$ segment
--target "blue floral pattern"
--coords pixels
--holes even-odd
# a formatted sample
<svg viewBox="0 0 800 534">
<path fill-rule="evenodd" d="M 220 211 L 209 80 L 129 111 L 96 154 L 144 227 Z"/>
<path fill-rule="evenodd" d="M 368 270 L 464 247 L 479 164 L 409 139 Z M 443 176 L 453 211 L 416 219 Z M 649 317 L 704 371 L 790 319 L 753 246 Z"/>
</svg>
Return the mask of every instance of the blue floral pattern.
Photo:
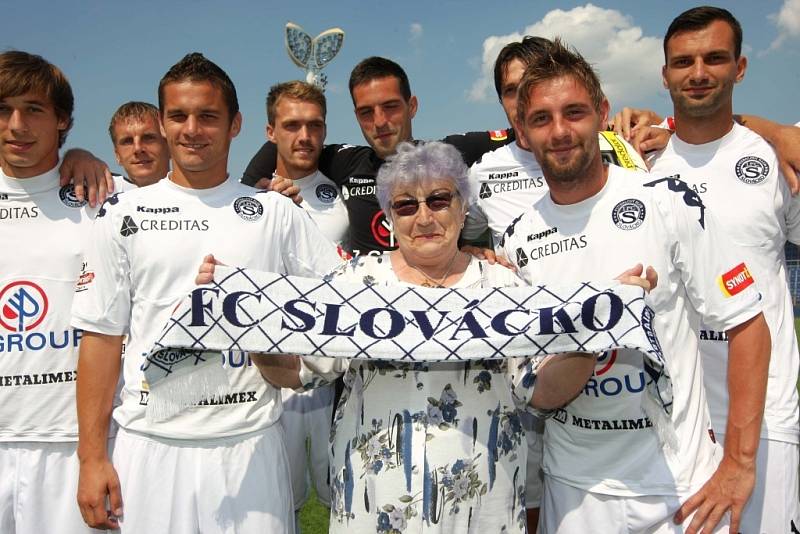
<svg viewBox="0 0 800 534">
<path fill-rule="evenodd" d="M 524 433 L 517 410 L 529 401 L 533 384 L 527 359 L 433 363 L 354 360 L 338 371 L 344 374 L 345 391 L 337 409 L 331 439 L 331 532 L 398 534 L 469 532 L 525 532 L 524 478 L 527 450 Z M 376 284 L 399 284 L 385 255 L 383 261 L 361 256 L 336 274 L 355 282 L 363 281 Z M 459 287 L 478 287 L 486 282 L 485 265 L 475 260 L 465 274 Z"/>
</svg>

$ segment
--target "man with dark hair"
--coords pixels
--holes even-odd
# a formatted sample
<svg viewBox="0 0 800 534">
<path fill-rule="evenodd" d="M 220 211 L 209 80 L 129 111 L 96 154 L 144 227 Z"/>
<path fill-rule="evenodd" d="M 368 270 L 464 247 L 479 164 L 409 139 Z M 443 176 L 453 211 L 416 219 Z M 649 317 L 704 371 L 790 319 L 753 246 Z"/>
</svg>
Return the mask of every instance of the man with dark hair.
<svg viewBox="0 0 800 534">
<path fill-rule="evenodd" d="M 83 244 L 94 213 L 76 196 L 72 185 L 59 187 L 59 151 L 72 124 L 73 94 L 68 81 L 60 69 L 39 56 L 20 51 L 0 53 L 0 240 L 15 249 L 0 257 L 0 413 L 0 470 L 4 477 L 0 489 L 0 533 L 24 533 L 57 531 L 69 534 L 91 532 L 83 522 L 73 497 L 78 485 L 78 429 L 74 402 L 77 357 L 81 331 L 70 327 L 70 310 L 75 291 L 81 291 L 87 279 L 82 271 Z M 97 446 L 107 447 L 106 439 Z"/>
<path fill-rule="evenodd" d="M 396 249 L 396 245 L 391 225 L 375 199 L 375 177 L 385 158 L 395 153 L 397 143 L 413 140 L 412 120 L 417 110 L 417 99 L 411 93 L 406 74 L 398 64 L 385 58 L 371 57 L 359 63 L 353 70 L 350 87 L 356 117 L 365 139 L 370 146 L 328 145 L 323 149 L 319 161 L 319 170 L 340 187 L 349 217 L 352 252 L 357 255 Z M 449 136 L 443 140 L 459 149 L 467 164 L 472 164 L 484 153 L 509 142 L 514 138 L 504 131 L 478 132 Z M 254 185 L 265 177 L 270 177 L 275 170 L 276 156 L 274 144 L 266 143 L 251 161 L 244 174 L 243 183 Z"/>
<path fill-rule="evenodd" d="M 603 163 L 596 133 L 606 123 L 609 107 L 593 69 L 581 56 L 556 40 L 546 56 L 528 67 L 520 83 L 516 126 L 542 167 L 549 193 L 511 224 L 503 237 L 503 248 L 528 284 L 567 283 L 613 276 L 632 262 L 652 266 L 659 275 L 658 286 L 645 297 L 655 314 L 651 325 L 664 355 L 671 386 L 643 370 L 641 354 L 623 348 L 601 355 L 602 368 L 597 368 L 581 394 L 546 421 L 544 456 L 545 488 L 540 526 L 541 532 L 591 532 L 616 533 L 651 532 L 712 532 L 727 510 L 732 509 L 731 530 L 737 532 L 739 515 L 751 489 L 753 472 L 730 461 L 757 443 L 766 385 L 770 337 L 743 253 L 726 239 L 721 227 L 693 190 L 675 177 L 658 178 Z M 723 455 L 710 432 L 697 336 L 693 326 L 702 321 L 729 336 L 728 375 L 731 386 L 731 419 L 737 423 Z M 687 528 L 673 523 L 673 515 L 685 499 L 702 503 Z M 654 381 L 660 391 L 658 401 L 647 393 L 646 383 Z M 686 514 L 677 514 L 677 523 L 687 519 Z"/>
<path fill-rule="evenodd" d="M 747 443 L 738 456 L 728 455 L 722 460 L 741 466 L 748 476 L 755 472 L 755 487 L 742 515 L 741 532 L 789 532 L 800 527 L 800 499 L 798 495 L 798 463 L 800 459 L 800 410 L 798 403 L 797 383 L 800 364 L 784 251 L 787 240 L 800 244 L 800 199 L 793 198 L 780 171 L 776 154 L 765 140 L 747 128 L 735 123 L 733 113 L 733 87 L 744 78 L 747 62 L 741 54 L 742 29 L 733 15 L 724 9 L 705 6 L 688 10 L 673 20 L 664 39 L 665 61 L 662 71 L 664 83 L 673 100 L 675 132 L 666 147 L 653 157 L 653 172 L 678 173 L 723 224 L 729 234 L 746 251 L 745 258 L 762 296 L 765 316 L 771 332 L 772 346 L 763 425 L 760 429 L 760 440 Z M 728 341 L 723 333 L 701 324 L 698 332 L 712 426 L 721 444 L 740 439 L 730 435 L 742 422 L 728 413 L 729 393 L 733 399 L 737 385 L 729 380 L 727 361 Z M 700 503 L 689 501 L 684 508 L 686 514 Z"/>
<path fill-rule="evenodd" d="M 245 353 L 225 353 L 221 357 L 228 383 L 219 392 L 173 415 L 145 414 L 149 401 L 149 387 L 142 370 L 143 356 L 152 346 L 178 300 L 192 288 L 197 266 L 210 249 L 228 264 L 302 276 L 321 277 L 341 262 L 334 246 L 291 201 L 275 193 L 264 194 L 228 179 L 227 165 L 230 143 L 239 133 L 241 122 L 234 85 L 222 69 L 196 52 L 188 55 L 169 70 L 159 85 L 160 125 L 169 148 L 174 170 L 157 184 L 110 197 L 98 213 L 87 254 L 87 282 L 75 300 L 72 323 L 86 331 L 80 353 L 77 392 L 81 469 L 78 501 L 86 523 L 103 528 L 120 528 L 123 533 L 166 532 L 172 534 L 293 532 L 293 515 L 287 459 L 281 430 L 276 425 L 281 413 L 280 393 L 263 380 Z M 112 410 L 119 429 L 112 459 L 103 445 Z M 121 404 L 113 409 L 114 392 L 123 365 Z M 128 332 L 125 360 L 120 359 L 122 336 Z"/>
<path fill-rule="evenodd" d="M 158 108 L 146 102 L 130 101 L 119 107 L 111 118 L 109 126 L 109 134 L 111 138 L 117 163 L 125 170 L 126 176 L 115 180 L 115 191 L 119 192 L 152 184 L 165 177 L 169 170 L 169 154 L 166 141 L 160 131 L 158 119 Z"/>
</svg>

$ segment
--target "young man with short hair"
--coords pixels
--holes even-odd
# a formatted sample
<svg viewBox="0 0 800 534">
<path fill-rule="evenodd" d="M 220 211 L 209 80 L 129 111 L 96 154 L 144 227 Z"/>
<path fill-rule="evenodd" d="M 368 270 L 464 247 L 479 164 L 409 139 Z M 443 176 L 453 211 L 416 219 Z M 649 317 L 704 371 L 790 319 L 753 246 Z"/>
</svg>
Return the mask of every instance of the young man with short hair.
<svg viewBox="0 0 800 534">
<path fill-rule="evenodd" d="M 756 444 L 764 403 L 769 355 L 769 335 L 742 251 L 727 242 L 720 226 L 691 188 L 674 177 L 660 178 L 603 163 L 596 133 L 606 123 L 609 107 L 594 71 L 582 57 L 556 40 L 546 57 L 529 65 L 520 83 L 516 126 L 542 167 L 550 192 L 510 225 L 504 236 L 504 250 L 528 283 L 569 282 L 607 278 L 634 262 L 652 266 L 659 275 L 658 286 L 645 297 L 655 313 L 653 325 L 672 383 L 642 370 L 642 354 L 622 348 L 602 355 L 603 364 L 578 397 L 546 421 L 544 456 L 545 488 L 539 529 L 545 533 L 590 531 L 608 533 L 661 532 L 711 532 L 728 509 L 732 509 L 731 530 L 736 531 L 739 515 L 751 491 L 754 472 L 734 460 Z M 730 409 L 734 432 L 722 455 L 710 432 L 697 336 L 693 328 L 701 319 L 729 336 L 728 373 L 732 391 Z M 703 503 L 686 526 L 673 523 L 673 515 L 688 497 L 693 503 Z M 682 524 L 691 510 L 683 507 L 675 519 Z M 647 390 L 651 381 L 658 386 L 658 399 Z"/>
<path fill-rule="evenodd" d="M 762 137 L 733 120 L 733 87 L 744 78 L 747 62 L 741 54 L 742 28 L 734 16 L 725 9 L 706 6 L 688 10 L 672 20 L 664 40 L 665 65 L 662 70 L 665 87 L 669 90 L 674 106 L 675 132 L 666 147 L 653 157 L 653 172 L 677 173 L 698 195 L 720 221 L 728 234 L 745 252 L 745 259 L 763 299 L 764 315 L 771 331 L 772 347 L 764 419 L 759 441 L 735 460 L 756 470 L 755 489 L 742 515 L 742 532 L 789 532 L 800 527 L 800 505 L 798 494 L 798 473 L 800 430 L 797 384 L 800 364 L 784 250 L 787 240 L 800 244 L 800 199 L 793 198 L 781 173 L 775 152 Z M 712 426 L 721 443 L 728 444 L 731 426 L 738 423 L 728 415 L 728 391 L 735 385 L 728 382 L 727 356 L 728 340 L 724 333 L 701 324 L 698 331 Z"/>
<path fill-rule="evenodd" d="M 158 108 L 146 102 L 130 101 L 120 106 L 111 118 L 109 126 L 109 134 L 113 144 L 116 161 L 125 170 L 126 176 L 115 180 L 115 191 L 118 192 L 153 184 L 166 176 L 169 171 L 169 154 L 166 141 L 161 133 L 158 118 Z"/>
<path fill-rule="evenodd" d="M 155 420 L 145 416 L 149 392 L 141 364 L 177 302 L 193 285 L 198 263 L 212 250 L 225 263 L 269 271 L 319 278 L 340 263 L 335 247 L 290 200 L 273 193 L 262 193 L 228 179 L 227 166 L 230 143 L 239 132 L 241 121 L 235 87 L 224 71 L 197 52 L 184 57 L 167 72 L 158 86 L 161 130 L 167 140 L 174 170 L 158 183 L 110 198 L 99 211 L 87 257 L 87 270 L 93 277 L 74 303 L 72 323 L 87 330 L 80 355 L 77 394 L 80 441 L 81 476 L 78 499 L 84 519 L 91 525 L 131 532 L 210 533 L 235 531 L 240 533 L 293 532 L 293 514 L 286 452 L 278 420 L 282 411 L 279 392 L 267 384 L 245 354 L 227 353 L 221 359 L 231 388 L 221 395 L 214 395 L 170 417 Z M 112 459 L 102 448 L 120 369 L 124 365 L 121 404 L 112 411 L 120 428 Z M 119 359 L 123 334 L 129 333 L 124 362 Z"/>
<path fill-rule="evenodd" d="M 355 115 L 368 146 L 358 146 L 337 144 L 324 146 L 319 161 L 319 170 L 340 187 L 349 217 L 352 254 L 378 253 L 397 248 L 391 225 L 382 211 L 375 196 L 375 176 L 386 157 L 395 153 L 396 147 L 401 141 L 413 141 L 412 121 L 417 109 L 417 99 L 411 93 L 408 77 L 400 65 L 386 58 L 370 57 L 360 62 L 352 71 L 349 84 Z M 478 132 L 449 136 L 443 140 L 459 149 L 468 165 L 472 164 L 484 153 L 514 140 L 504 131 Z M 275 147 L 268 142 L 255 155 L 244 173 L 243 182 L 252 185 L 275 172 Z"/>
<path fill-rule="evenodd" d="M 8 248 L 0 260 L 0 410 L 0 471 L 4 474 L 0 489 L 0 532 L 9 533 L 47 532 L 54 529 L 67 534 L 91 532 L 82 520 L 73 496 L 78 486 L 78 428 L 74 404 L 78 346 L 83 332 L 70 327 L 70 311 L 75 292 L 83 291 L 90 278 L 82 268 L 84 240 L 89 231 L 94 211 L 77 198 L 71 185 L 59 187 L 59 151 L 71 127 L 74 99 L 70 85 L 62 71 L 39 56 L 20 51 L 0 53 L 0 239 Z M 102 439 L 97 446 L 106 449 L 108 439 Z"/>
</svg>

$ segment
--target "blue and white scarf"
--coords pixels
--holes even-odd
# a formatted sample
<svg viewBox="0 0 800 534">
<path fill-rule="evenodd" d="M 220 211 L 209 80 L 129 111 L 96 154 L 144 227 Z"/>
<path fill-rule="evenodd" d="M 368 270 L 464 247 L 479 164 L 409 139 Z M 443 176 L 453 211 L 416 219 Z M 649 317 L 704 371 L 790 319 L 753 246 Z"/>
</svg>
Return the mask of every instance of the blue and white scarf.
<svg viewBox="0 0 800 534">
<path fill-rule="evenodd" d="M 648 396 L 662 420 L 671 415 L 672 389 L 662 352 L 653 328 L 653 311 L 645 304 L 643 289 L 614 282 L 603 284 L 588 282 L 569 285 L 467 289 L 453 289 L 353 284 L 332 279 L 320 280 L 218 266 L 213 284 L 196 288 L 178 305 L 148 356 L 143 368 L 150 390 L 148 417 L 161 419 L 229 387 L 219 364 L 219 351 L 240 351 L 332 357 L 411 361 L 445 361 L 537 356 L 567 352 L 599 352 L 617 348 L 633 348 L 643 353 L 643 366 L 648 377 Z"/>
</svg>

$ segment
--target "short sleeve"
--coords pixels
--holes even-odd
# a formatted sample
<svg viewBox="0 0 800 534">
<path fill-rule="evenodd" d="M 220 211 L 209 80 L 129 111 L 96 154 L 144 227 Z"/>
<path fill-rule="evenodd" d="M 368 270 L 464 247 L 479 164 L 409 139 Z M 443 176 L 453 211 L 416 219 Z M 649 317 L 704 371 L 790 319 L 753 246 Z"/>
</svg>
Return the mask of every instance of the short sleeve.
<svg viewBox="0 0 800 534">
<path fill-rule="evenodd" d="M 118 212 L 119 195 L 112 195 L 101 207 L 92 226 L 86 248 L 83 278 L 88 281 L 77 289 L 73 302 L 72 325 L 83 330 L 110 335 L 122 335 L 127 333 L 130 319 L 131 301 L 130 268 L 127 252 L 121 241 L 125 220 Z"/>
</svg>

